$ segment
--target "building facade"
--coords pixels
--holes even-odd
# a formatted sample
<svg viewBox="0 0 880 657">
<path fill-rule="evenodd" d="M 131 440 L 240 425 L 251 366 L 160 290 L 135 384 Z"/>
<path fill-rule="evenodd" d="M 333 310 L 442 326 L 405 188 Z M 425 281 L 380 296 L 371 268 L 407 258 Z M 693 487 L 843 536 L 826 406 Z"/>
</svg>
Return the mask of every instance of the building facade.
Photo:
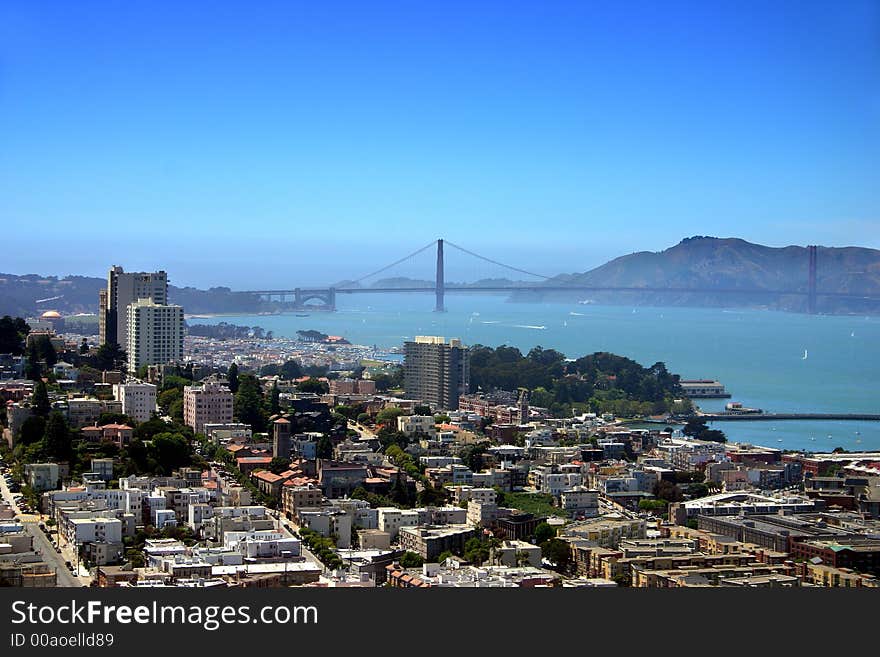
<svg viewBox="0 0 880 657">
<path fill-rule="evenodd" d="M 458 408 L 459 397 L 468 392 L 469 382 L 469 353 L 459 339 L 452 339 L 447 343 L 443 337 L 435 336 L 416 336 L 414 341 L 407 341 L 404 345 L 404 387 L 408 397 L 421 400 L 439 409 L 454 410 Z"/>
<path fill-rule="evenodd" d="M 165 364 L 182 360 L 183 355 L 184 321 L 183 307 L 176 305 L 159 304 L 150 299 L 139 299 L 127 307 L 127 332 L 126 349 L 128 356 L 128 371 L 134 375 L 142 365 Z"/>
<path fill-rule="evenodd" d="M 209 382 L 199 386 L 184 386 L 184 422 L 197 433 L 203 433 L 206 424 L 216 424 L 231 423 L 233 418 L 233 394 L 227 386 L 214 382 Z"/>
<path fill-rule="evenodd" d="M 154 384 L 135 382 L 120 384 L 114 384 L 114 396 L 116 400 L 122 403 L 122 412 L 138 422 L 145 422 L 149 420 L 157 407 L 157 388 Z"/>
<path fill-rule="evenodd" d="M 125 273 L 122 267 L 114 266 L 109 269 L 107 288 L 99 294 L 99 308 L 104 308 L 103 317 L 104 330 L 100 337 L 102 343 L 118 343 L 124 347 L 128 333 L 127 328 L 128 324 L 127 307 L 141 299 L 150 299 L 155 303 L 161 305 L 167 304 L 167 274 L 163 271 L 149 273 L 145 272 L 137 272 Z M 99 314 L 99 329 L 102 318 Z"/>
</svg>

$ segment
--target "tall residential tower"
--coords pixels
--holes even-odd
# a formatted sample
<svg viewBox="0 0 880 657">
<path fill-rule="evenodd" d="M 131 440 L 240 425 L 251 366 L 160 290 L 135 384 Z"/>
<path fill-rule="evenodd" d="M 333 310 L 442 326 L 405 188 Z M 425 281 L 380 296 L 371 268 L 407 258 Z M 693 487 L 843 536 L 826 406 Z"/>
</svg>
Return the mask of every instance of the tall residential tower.
<svg viewBox="0 0 880 657">
<path fill-rule="evenodd" d="M 125 273 L 121 266 L 114 266 L 109 269 L 107 288 L 103 295 L 99 295 L 99 306 L 103 314 L 103 331 L 100 337 L 102 343 L 117 343 L 125 349 L 127 337 L 127 307 L 141 299 L 151 299 L 155 304 L 164 305 L 168 302 L 167 288 L 168 286 L 166 271 Z"/>
<path fill-rule="evenodd" d="M 407 341 L 404 345 L 404 386 L 407 396 L 427 402 L 436 408 L 454 410 L 458 409 L 459 396 L 468 392 L 469 382 L 469 354 L 459 339 L 452 339 L 447 343 L 443 337 L 433 336 L 416 336 L 414 341 Z"/>
<path fill-rule="evenodd" d="M 182 306 L 158 304 L 151 299 L 139 299 L 127 306 L 127 338 L 125 345 L 128 356 L 128 371 L 133 374 L 143 365 L 165 364 L 182 360 L 183 354 L 184 324 L 184 315 Z"/>
</svg>

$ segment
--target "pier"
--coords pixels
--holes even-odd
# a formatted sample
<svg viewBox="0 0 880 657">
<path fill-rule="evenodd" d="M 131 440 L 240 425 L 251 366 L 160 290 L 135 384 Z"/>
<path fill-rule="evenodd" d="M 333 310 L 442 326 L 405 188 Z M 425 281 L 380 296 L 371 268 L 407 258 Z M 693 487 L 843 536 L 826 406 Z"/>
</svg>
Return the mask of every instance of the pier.
<svg viewBox="0 0 880 657">
<path fill-rule="evenodd" d="M 708 421 L 765 421 L 788 420 L 842 420 L 865 421 L 880 421 L 880 414 L 850 413 L 726 413 L 722 412 L 713 414 L 700 414 L 695 417 Z"/>
</svg>

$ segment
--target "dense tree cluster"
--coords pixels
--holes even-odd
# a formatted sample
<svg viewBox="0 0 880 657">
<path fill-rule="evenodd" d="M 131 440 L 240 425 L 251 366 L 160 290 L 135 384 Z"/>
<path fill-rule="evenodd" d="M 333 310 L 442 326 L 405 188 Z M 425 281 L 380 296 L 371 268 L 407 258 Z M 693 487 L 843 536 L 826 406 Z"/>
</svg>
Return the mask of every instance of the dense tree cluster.
<svg viewBox="0 0 880 657">
<path fill-rule="evenodd" d="M 279 376 L 285 380 L 294 380 L 303 376 L 303 369 L 297 361 L 292 359 L 286 361 L 282 364 L 268 364 L 261 367 L 260 372 L 260 376 Z"/>
<path fill-rule="evenodd" d="M 207 325 L 201 324 L 187 325 L 187 334 L 194 336 L 207 337 L 217 339 L 241 339 L 251 337 L 259 339 L 273 339 L 273 331 L 266 332 L 262 327 L 256 326 L 252 327 L 246 326 L 240 326 L 224 322 L 220 322 L 215 325 Z"/>
<path fill-rule="evenodd" d="M 0 318 L 0 353 L 10 353 L 14 355 L 20 355 L 24 353 L 24 348 L 26 337 L 30 331 L 30 327 L 22 317 L 13 317 L 6 315 Z"/>
<path fill-rule="evenodd" d="M 499 389 L 512 390 L 523 388 L 531 390 L 531 405 L 548 408 L 554 415 L 569 415 L 572 410 L 590 411 L 599 413 L 610 412 L 623 416 L 658 414 L 672 411 L 674 399 L 683 397 L 678 375 L 670 374 L 664 363 L 659 362 L 647 368 L 628 358 L 605 352 L 598 352 L 572 361 L 556 350 L 535 347 L 525 356 L 515 347 L 501 346 L 495 349 L 477 344 L 470 350 L 470 391 Z"/>
<path fill-rule="evenodd" d="M 708 428 L 706 419 L 698 418 L 692 418 L 687 422 L 682 431 L 686 435 L 696 439 L 723 443 L 727 441 L 726 435 L 720 430 Z"/>
<path fill-rule="evenodd" d="M 382 372 L 372 376 L 372 380 L 375 382 L 377 390 L 381 392 L 385 392 L 392 390 L 401 389 L 403 386 L 403 367 L 395 367 L 389 372 Z"/>
</svg>

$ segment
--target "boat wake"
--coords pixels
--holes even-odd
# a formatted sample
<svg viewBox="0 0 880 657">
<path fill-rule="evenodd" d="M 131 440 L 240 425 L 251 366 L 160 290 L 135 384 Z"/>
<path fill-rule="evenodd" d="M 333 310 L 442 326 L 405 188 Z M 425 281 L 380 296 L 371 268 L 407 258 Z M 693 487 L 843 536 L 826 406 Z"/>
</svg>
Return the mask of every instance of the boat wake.
<svg viewBox="0 0 880 657">
<path fill-rule="evenodd" d="M 514 327 L 518 328 L 522 328 L 538 330 L 542 330 L 546 329 L 546 326 L 542 325 L 514 325 Z"/>
</svg>

